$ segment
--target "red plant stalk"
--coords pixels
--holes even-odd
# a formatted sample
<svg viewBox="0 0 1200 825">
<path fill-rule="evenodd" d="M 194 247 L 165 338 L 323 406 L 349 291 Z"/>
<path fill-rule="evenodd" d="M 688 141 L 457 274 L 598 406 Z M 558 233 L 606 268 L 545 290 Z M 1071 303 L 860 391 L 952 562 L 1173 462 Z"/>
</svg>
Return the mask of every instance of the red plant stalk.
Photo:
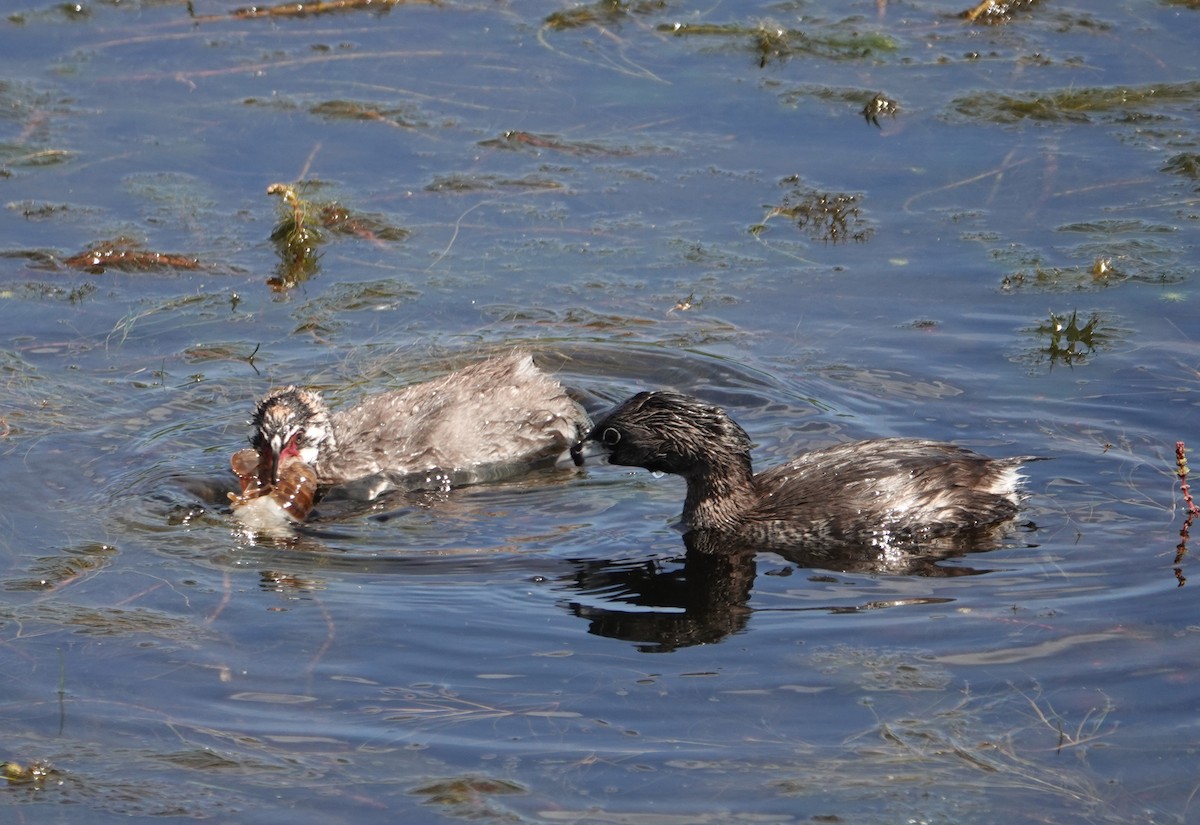
<svg viewBox="0 0 1200 825">
<path fill-rule="evenodd" d="M 1180 441 L 1176 443 L 1177 472 L 1181 481 L 1181 489 L 1187 508 L 1187 517 L 1180 532 L 1181 541 L 1177 546 L 1177 553 L 1175 562 L 1177 565 L 1186 553 L 1190 527 L 1195 516 L 1200 513 L 1200 509 L 1193 500 L 1187 480 L 1188 470 L 1186 455 L 1185 443 Z"/>
<path fill-rule="evenodd" d="M 1200 506 L 1196 505 L 1190 492 L 1189 486 L 1187 482 L 1188 469 L 1184 442 L 1181 441 L 1176 443 L 1177 472 L 1181 480 L 1181 490 L 1184 496 L 1190 516 L 1194 516 L 1200 513 Z"/>
</svg>

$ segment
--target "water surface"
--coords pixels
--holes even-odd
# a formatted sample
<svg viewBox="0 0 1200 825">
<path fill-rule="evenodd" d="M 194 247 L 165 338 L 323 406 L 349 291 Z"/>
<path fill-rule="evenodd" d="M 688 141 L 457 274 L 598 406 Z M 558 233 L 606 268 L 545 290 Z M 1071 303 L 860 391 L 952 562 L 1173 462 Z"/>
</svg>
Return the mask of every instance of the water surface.
<svg viewBox="0 0 1200 825">
<path fill-rule="evenodd" d="M 0 28 L 0 186 L 0 663 L 5 759 L 49 774 L 0 788 L 9 821 L 71 823 L 199 818 L 225 822 L 525 822 L 529 823 L 936 822 L 1184 823 L 1195 818 L 1199 632 L 1192 554 L 1175 561 L 1185 512 L 1175 471 L 1175 441 L 1198 448 L 1194 300 L 1200 206 L 1200 13 L 1193 3 L 1024 3 L 999 25 L 970 24 L 948 3 L 595 4 L 454 2 L 250 18 L 233 2 L 145 2 L 11 5 Z M 285 542 L 240 534 L 223 503 L 254 399 L 274 384 L 312 383 L 338 404 L 519 347 L 530 349 L 596 412 L 639 389 L 668 386 L 724 405 L 754 437 L 759 467 L 844 438 L 907 435 L 950 439 L 998 455 L 1050 455 L 1029 469 L 1027 508 L 999 549 L 942 561 L 936 575 L 889 576 L 803 568 L 771 554 L 698 566 L 675 530 L 683 482 L 617 467 L 554 468 L 503 484 L 393 498 L 374 510 L 324 518 Z M 294 186 L 322 235 L 298 251 L 270 237 L 288 213 L 268 185 Z"/>
</svg>

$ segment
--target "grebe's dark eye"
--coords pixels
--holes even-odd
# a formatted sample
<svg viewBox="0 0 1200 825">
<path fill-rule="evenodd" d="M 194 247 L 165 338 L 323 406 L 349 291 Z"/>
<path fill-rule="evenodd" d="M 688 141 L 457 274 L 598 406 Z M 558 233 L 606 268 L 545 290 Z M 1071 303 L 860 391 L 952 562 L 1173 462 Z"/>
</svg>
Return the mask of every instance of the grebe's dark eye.
<svg viewBox="0 0 1200 825">
<path fill-rule="evenodd" d="M 605 429 L 601 435 L 601 440 L 604 445 L 609 447 L 617 445 L 621 439 L 621 433 L 617 430 L 611 427 Z"/>
</svg>

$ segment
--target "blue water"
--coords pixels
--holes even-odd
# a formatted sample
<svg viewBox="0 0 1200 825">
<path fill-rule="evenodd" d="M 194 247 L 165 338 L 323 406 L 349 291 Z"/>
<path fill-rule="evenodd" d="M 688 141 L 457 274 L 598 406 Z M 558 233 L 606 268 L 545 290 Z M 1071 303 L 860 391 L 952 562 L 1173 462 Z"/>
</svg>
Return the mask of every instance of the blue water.
<svg viewBox="0 0 1200 825">
<path fill-rule="evenodd" d="M 949 822 L 1184 823 L 1196 818 L 1197 574 L 1191 553 L 1174 563 L 1185 512 L 1175 473 L 1174 442 L 1196 449 L 1198 176 L 1199 12 L 1185 4 L 1041 3 L 997 27 L 967 26 L 953 4 L 798 3 L 703 7 L 646 4 L 568 31 L 542 25 L 563 4 L 456 4 L 239 20 L 230 2 L 142 3 L 15 6 L 0 25 L 0 187 L 0 686 L 0 759 L 49 771 L 44 780 L 0 786 L 4 822 L 98 823 L 187 818 L 249 823 L 447 821 L 546 823 Z M 996 551 L 942 561 L 943 576 L 881 576 L 805 569 L 772 554 L 710 570 L 686 562 L 676 521 L 683 482 L 611 466 L 548 469 L 511 482 L 406 498 L 309 524 L 288 542 L 240 534 L 223 503 L 254 400 L 275 384 L 316 384 L 337 405 L 520 346 L 600 411 L 640 388 L 671 387 L 724 405 L 755 439 L 758 467 L 843 439 L 904 434 L 953 440 L 996 455 L 1035 454 L 1019 525 Z M 283 267 L 270 235 L 282 215 L 266 187 L 278 181 L 410 235 L 326 234 L 310 276 L 283 290 L 267 284 Z M 886 34 L 895 48 L 836 60 L 790 34 L 791 51 L 762 62 L 748 30 L 763 23 L 826 41 Z M 81 272 L 68 259 L 122 237 L 144 250 L 197 260 L 198 268 Z M 840 244 L 777 211 L 821 194 L 854 198 L 848 225 L 864 239 Z M 1054 96 L 1053 116 L 1014 117 L 1002 97 Z M 739 25 L 723 35 L 673 36 L 674 23 Z M 900 106 L 871 125 L 861 108 L 880 91 Z M 1069 318 L 1088 331 L 1070 350 Z"/>
</svg>

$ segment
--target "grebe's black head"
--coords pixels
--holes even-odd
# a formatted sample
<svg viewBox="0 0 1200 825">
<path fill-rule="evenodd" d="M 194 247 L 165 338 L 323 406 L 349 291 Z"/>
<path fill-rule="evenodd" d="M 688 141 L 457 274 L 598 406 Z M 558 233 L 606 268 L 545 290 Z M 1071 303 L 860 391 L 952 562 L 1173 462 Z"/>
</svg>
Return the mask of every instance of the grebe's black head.
<svg viewBox="0 0 1200 825">
<path fill-rule="evenodd" d="M 251 423 L 255 429 L 251 443 L 260 456 L 266 455 L 270 461 L 272 481 L 278 482 L 279 465 L 284 456 L 295 455 L 310 466 L 314 466 L 322 453 L 335 448 L 327 407 L 318 393 L 293 386 L 272 391 L 258 403 Z"/>
<path fill-rule="evenodd" d="M 752 443 L 746 432 L 720 408 L 673 391 L 640 392 L 612 410 L 593 427 L 588 437 L 608 450 L 610 463 L 687 476 L 697 471 L 712 468 L 720 462 L 748 462 Z"/>
</svg>

